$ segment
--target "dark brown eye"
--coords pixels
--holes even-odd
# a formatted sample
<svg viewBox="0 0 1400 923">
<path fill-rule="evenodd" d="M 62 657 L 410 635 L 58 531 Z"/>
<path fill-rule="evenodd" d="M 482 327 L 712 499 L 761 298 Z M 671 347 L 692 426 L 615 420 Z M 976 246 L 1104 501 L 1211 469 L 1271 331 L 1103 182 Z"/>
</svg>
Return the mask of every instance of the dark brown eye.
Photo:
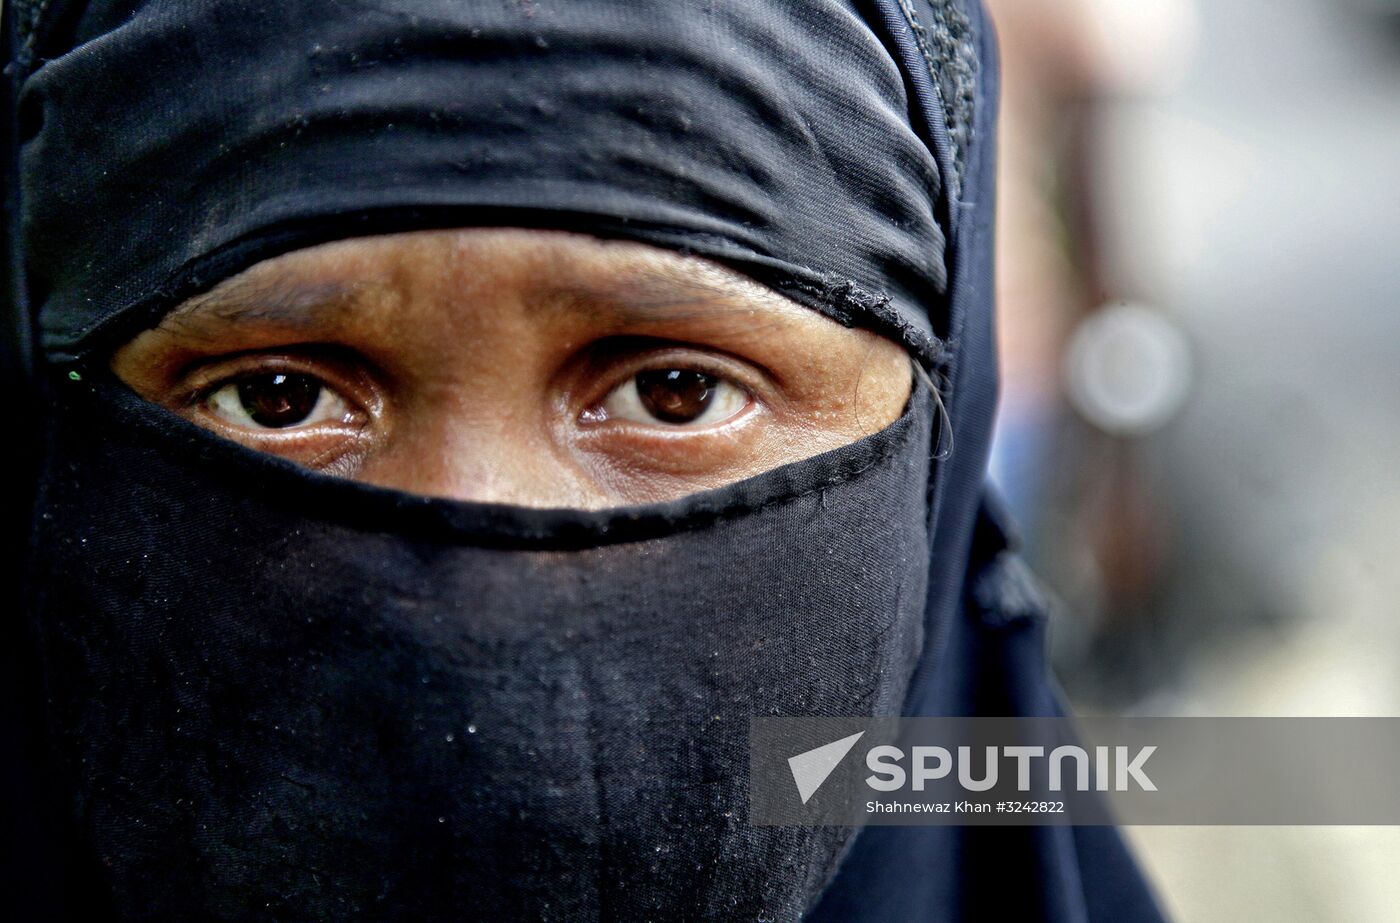
<svg viewBox="0 0 1400 923">
<path fill-rule="evenodd" d="M 326 389 L 322 381 L 311 375 L 291 373 L 263 373 L 244 376 L 221 387 L 209 396 L 208 405 L 213 412 L 228 422 L 250 428 L 283 429 L 345 416 L 345 404 Z"/>
<path fill-rule="evenodd" d="M 678 368 L 662 368 L 637 372 L 612 391 L 601 404 L 602 418 L 657 426 L 694 428 L 721 423 L 735 416 L 749 404 L 751 397 L 747 390 L 719 376 L 692 369 Z"/>
<path fill-rule="evenodd" d="M 719 382 L 719 378 L 699 371 L 684 369 L 643 370 L 634 377 L 639 401 L 648 414 L 660 421 L 672 424 L 688 423 L 697 420 L 713 402 Z"/>
</svg>

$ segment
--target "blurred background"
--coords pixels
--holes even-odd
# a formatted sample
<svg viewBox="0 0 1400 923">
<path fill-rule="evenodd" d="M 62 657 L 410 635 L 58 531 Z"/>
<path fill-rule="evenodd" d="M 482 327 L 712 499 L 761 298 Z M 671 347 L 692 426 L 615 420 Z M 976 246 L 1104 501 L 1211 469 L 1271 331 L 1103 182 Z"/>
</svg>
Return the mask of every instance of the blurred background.
<svg viewBox="0 0 1400 923">
<path fill-rule="evenodd" d="M 1081 714 L 1400 715 L 1400 176 L 1400 0 L 987 0 L 1001 36 L 1004 74 L 999 276 L 1004 390 L 992 472 L 1023 523 L 1030 560 L 1060 598 L 1051 644 L 1059 675 Z M 1140 827 L 1127 831 L 1171 911 L 1181 921 L 1391 921 L 1400 919 L 1400 828 Z"/>
</svg>

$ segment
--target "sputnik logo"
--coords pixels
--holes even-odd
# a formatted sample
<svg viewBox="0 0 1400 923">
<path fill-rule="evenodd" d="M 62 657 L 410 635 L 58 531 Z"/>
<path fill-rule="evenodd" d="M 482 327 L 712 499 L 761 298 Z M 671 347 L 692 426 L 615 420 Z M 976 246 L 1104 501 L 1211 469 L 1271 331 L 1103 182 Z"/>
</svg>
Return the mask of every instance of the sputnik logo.
<svg viewBox="0 0 1400 923">
<path fill-rule="evenodd" d="M 788 762 L 803 804 L 807 803 L 865 732 L 863 731 L 788 758 Z"/>
</svg>

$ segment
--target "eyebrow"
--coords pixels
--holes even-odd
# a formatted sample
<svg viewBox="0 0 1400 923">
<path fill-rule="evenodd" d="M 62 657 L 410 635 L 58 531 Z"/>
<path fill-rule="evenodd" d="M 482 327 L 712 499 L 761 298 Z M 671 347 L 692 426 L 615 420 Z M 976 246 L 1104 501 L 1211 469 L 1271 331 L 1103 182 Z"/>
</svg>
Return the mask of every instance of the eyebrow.
<svg viewBox="0 0 1400 923">
<path fill-rule="evenodd" d="M 613 321 L 625 325 L 634 325 L 691 319 L 712 320 L 720 316 L 735 313 L 751 313 L 740 306 L 753 300 L 742 289 L 714 284 L 704 279 L 663 268 L 647 268 L 610 282 L 579 284 L 543 290 L 529 298 L 530 309 L 541 311 L 577 311 L 597 314 L 605 311 Z"/>
<path fill-rule="evenodd" d="M 231 323 L 258 322 L 294 327 L 307 326 L 323 319 L 327 313 L 348 310 L 369 294 L 383 288 L 379 284 L 358 280 L 350 282 L 301 280 L 275 275 L 271 279 L 234 277 L 210 291 L 190 298 L 175 309 L 160 323 L 162 327 L 200 320 L 217 320 Z"/>
<path fill-rule="evenodd" d="M 742 285 L 724 285 L 669 267 L 646 267 L 612 281 L 547 288 L 530 293 L 525 303 L 528 311 L 546 313 L 565 311 L 604 315 L 612 322 L 627 326 L 694 320 L 715 320 L 727 314 L 751 315 L 758 304 Z M 389 287 L 375 280 L 304 280 L 286 273 L 263 278 L 234 277 L 207 292 L 190 298 L 165 317 L 159 326 L 190 332 L 187 326 L 210 320 L 225 323 L 260 323 L 295 328 L 311 327 L 325 322 L 327 316 L 349 311 L 366 299 L 387 292 Z"/>
</svg>

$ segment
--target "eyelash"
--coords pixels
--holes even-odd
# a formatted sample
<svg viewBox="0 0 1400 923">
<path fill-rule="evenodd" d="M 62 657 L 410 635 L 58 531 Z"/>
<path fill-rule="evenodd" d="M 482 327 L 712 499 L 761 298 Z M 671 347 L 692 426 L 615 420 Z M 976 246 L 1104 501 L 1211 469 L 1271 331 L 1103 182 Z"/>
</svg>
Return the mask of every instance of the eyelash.
<svg viewBox="0 0 1400 923">
<path fill-rule="evenodd" d="M 339 367 L 346 364 L 344 359 L 315 350 L 304 355 L 281 353 L 253 353 L 225 362 L 203 366 L 187 373 L 183 404 L 187 411 L 209 406 L 217 394 L 225 389 L 257 377 L 271 375 L 304 376 L 314 379 L 324 389 L 339 397 L 348 409 L 348 415 L 357 419 L 362 423 L 374 417 L 379 409 L 362 374 L 342 371 Z M 340 420 L 340 429 L 354 421 Z M 289 427 L 281 432 L 293 432 L 297 427 Z"/>
<path fill-rule="evenodd" d="M 184 404 L 190 411 L 201 410 L 224 425 L 265 438 L 296 438 L 330 430 L 362 429 L 379 414 L 372 387 L 366 387 L 365 373 L 355 366 L 344 372 L 336 364 L 349 365 L 355 358 L 327 356 L 317 346 L 305 353 L 251 353 L 225 363 L 211 364 L 188 373 Z M 584 363 L 584 374 L 603 384 L 586 388 L 595 395 L 577 412 L 576 422 L 590 428 L 604 424 L 626 427 L 639 436 L 649 430 L 671 436 L 726 427 L 759 403 L 755 387 L 744 379 L 753 377 L 741 362 L 696 355 L 696 348 L 674 345 L 642 349 L 635 344 L 609 344 Z M 279 427 L 252 427 L 218 414 L 214 408 L 215 397 L 232 386 L 265 375 L 308 376 L 341 401 L 348 410 L 343 419 L 328 419 Z M 606 405 L 628 386 L 636 393 L 638 377 L 649 371 L 678 370 L 712 378 L 716 381 L 710 401 L 733 409 L 721 419 L 710 423 L 628 419 L 616 404 L 610 410 Z M 708 404 L 699 416 L 711 412 Z"/>
</svg>

